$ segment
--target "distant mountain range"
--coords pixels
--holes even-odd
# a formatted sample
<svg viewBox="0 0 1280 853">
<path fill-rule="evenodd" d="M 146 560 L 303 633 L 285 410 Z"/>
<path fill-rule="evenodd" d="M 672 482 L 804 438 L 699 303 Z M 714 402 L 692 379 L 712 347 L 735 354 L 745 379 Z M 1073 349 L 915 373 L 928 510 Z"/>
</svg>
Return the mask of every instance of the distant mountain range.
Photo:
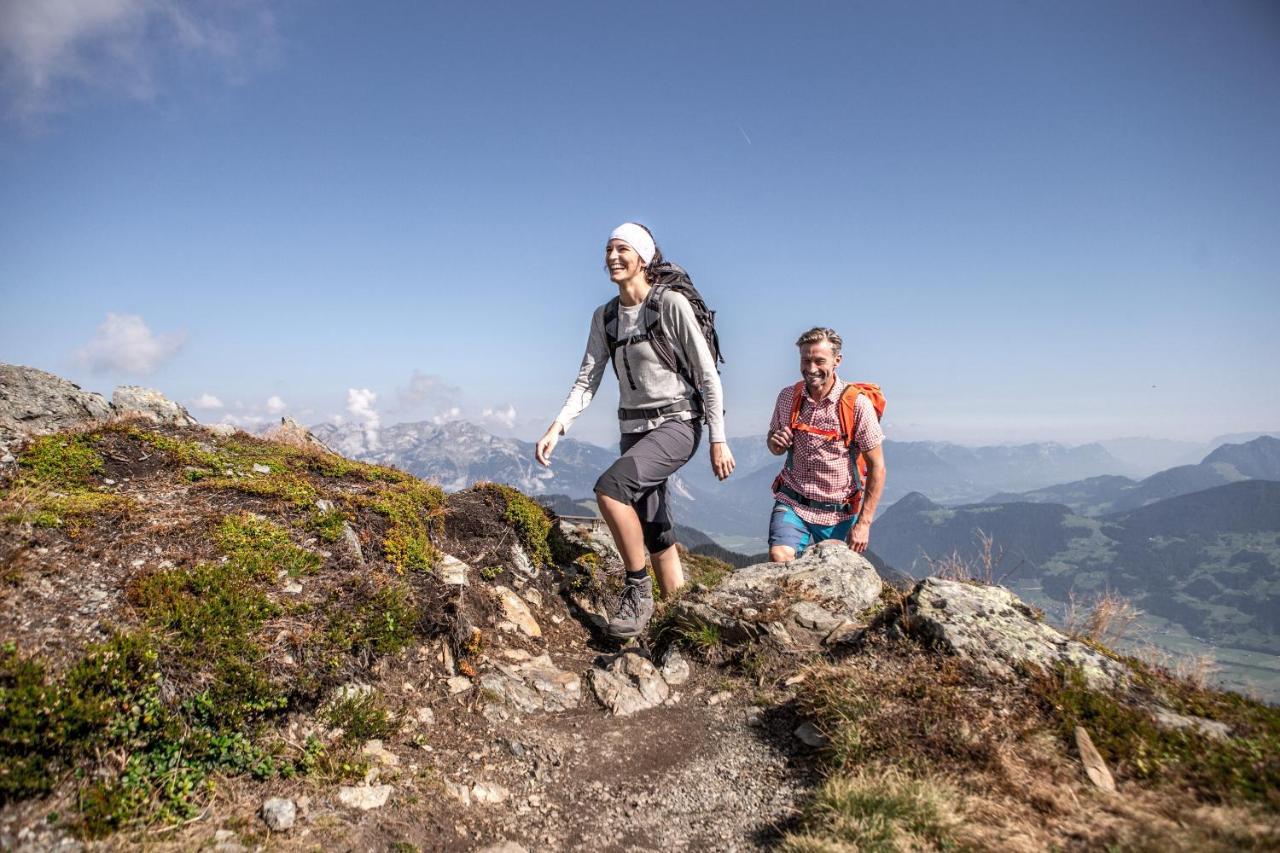
<svg viewBox="0 0 1280 853">
<path fill-rule="evenodd" d="M 1093 516 L 1138 508 L 1169 498 L 1248 479 L 1280 480 L 1280 439 L 1269 436 L 1262 436 L 1242 444 L 1226 444 L 1212 451 L 1199 464 L 1178 466 L 1152 475 L 1139 482 L 1122 476 L 1099 476 L 1021 493 L 1002 492 L 987 498 L 986 503 L 1030 502 L 1063 504 L 1082 515 Z"/>
<path fill-rule="evenodd" d="M 893 566 L 919 574 L 927 574 L 930 562 L 954 553 L 971 562 L 979 559 L 978 530 L 990 535 L 1005 554 L 994 574 L 1015 588 L 1039 587 L 1052 598 L 1064 603 L 1073 592 L 1083 597 L 1108 588 L 1130 598 L 1144 610 L 1182 624 L 1190 633 L 1226 645 L 1280 654 L 1280 482 L 1253 479 L 1171 497 L 1137 509 L 1088 518 L 1058 503 L 985 503 L 947 508 L 918 493 L 905 497 L 880 515 L 873 528 L 872 546 Z"/>
<path fill-rule="evenodd" d="M 1073 447 L 1052 443 L 971 448 L 943 442 L 885 442 L 889 476 L 882 507 L 914 491 L 941 503 L 960 504 L 984 500 L 1058 501 L 1093 514 L 1140 506 L 1144 503 L 1245 478 L 1250 465 L 1270 463 L 1211 461 L 1165 472 L 1141 482 L 1116 474 L 1126 466 L 1099 443 Z M 597 477 L 616 457 L 616 451 L 566 437 L 560 441 L 549 469 L 533 461 L 533 442 L 498 437 L 467 421 L 441 423 L 423 422 L 398 424 L 378 430 L 374 443 L 361 425 L 319 425 L 311 429 L 321 440 L 350 457 L 393 465 L 457 491 L 481 480 L 508 483 L 532 495 L 561 494 L 577 498 L 590 497 Z M 764 537 L 772 499 L 770 485 L 783 461 L 768 452 L 762 435 L 730 439 L 737 462 L 735 474 L 723 483 L 714 480 L 705 448 L 671 480 L 670 491 L 674 512 L 682 523 L 714 535 Z M 1114 498 L 1146 483 L 1118 505 Z"/>
</svg>

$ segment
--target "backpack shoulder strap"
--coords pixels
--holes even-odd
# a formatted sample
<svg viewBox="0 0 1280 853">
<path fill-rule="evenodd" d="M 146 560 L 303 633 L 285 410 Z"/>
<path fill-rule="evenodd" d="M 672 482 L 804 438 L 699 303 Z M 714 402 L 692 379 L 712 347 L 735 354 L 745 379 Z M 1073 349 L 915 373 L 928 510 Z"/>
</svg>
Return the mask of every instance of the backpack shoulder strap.
<svg viewBox="0 0 1280 853">
<path fill-rule="evenodd" d="M 606 303 L 602 319 L 605 337 L 610 349 L 611 355 L 617 344 L 618 337 L 617 333 L 620 299 L 616 296 Z"/>
<path fill-rule="evenodd" d="M 793 395 L 789 425 L 793 430 L 798 423 L 805 392 L 805 383 L 803 381 L 796 383 L 793 387 Z"/>
</svg>

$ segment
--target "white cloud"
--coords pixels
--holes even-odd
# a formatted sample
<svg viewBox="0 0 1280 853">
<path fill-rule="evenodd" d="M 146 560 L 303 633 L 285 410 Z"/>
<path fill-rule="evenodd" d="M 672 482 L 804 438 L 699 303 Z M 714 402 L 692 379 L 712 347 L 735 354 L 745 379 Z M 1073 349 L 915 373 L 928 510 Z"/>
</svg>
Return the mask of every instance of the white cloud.
<svg viewBox="0 0 1280 853">
<path fill-rule="evenodd" d="M 272 395 L 266 402 L 266 409 L 273 415 L 281 415 L 287 408 L 287 404 L 277 395 Z"/>
<path fill-rule="evenodd" d="M 207 392 L 203 392 L 200 397 L 193 401 L 192 405 L 196 408 L 201 409 L 220 409 L 224 407 L 222 401 L 217 397 Z"/>
<path fill-rule="evenodd" d="M 497 423 L 507 429 L 512 429 L 515 425 L 517 417 L 515 406 L 509 403 L 504 406 L 485 408 L 482 413 L 482 418 L 487 422 Z"/>
<path fill-rule="evenodd" d="M 348 390 L 346 411 L 357 421 L 364 424 L 365 439 L 368 449 L 376 449 L 378 442 L 378 433 L 380 426 L 380 416 L 375 407 L 377 394 L 369 389 L 356 389 L 352 388 Z"/>
<path fill-rule="evenodd" d="M 461 415 L 461 409 L 457 406 L 452 406 L 445 410 L 438 413 L 430 418 L 431 422 L 437 425 L 441 425 L 450 421 L 458 419 Z"/>
<path fill-rule="evenodd" d="M 178 352 L 185 342 L 185 334 L 154 335 L 140 316 L 109 313 L 92 340 L 76 352 L 76 361 L 96 372 L 116 372 L 148 375 Z"/>
<path fill-rule="evenodd" d="M 88 87 L 138 99 L 152 98 L 160 87 L 158 81 L 170 77 L 172 69 L 162 66 L 163 60 L 196 58 L 234 80 L 244 75 L 245 66 L 269 50 L 273 40 L 273 17 L 265 3 L 228 3 L 223 0 L 5 0 L 0 3 L 0 82 L 8 92 L 11 111 L 24 121 L 57 110 L 77 89 Z"/>
<path fill-rule="evenodd" d="M 238 415 L 227 413 L 222 418 L 220 422 L 233 425 L 240 428 L 251 428 L 259 426 L 271 420 L 265 416 L 257 414 L 246 414 Z"/>
</svg>

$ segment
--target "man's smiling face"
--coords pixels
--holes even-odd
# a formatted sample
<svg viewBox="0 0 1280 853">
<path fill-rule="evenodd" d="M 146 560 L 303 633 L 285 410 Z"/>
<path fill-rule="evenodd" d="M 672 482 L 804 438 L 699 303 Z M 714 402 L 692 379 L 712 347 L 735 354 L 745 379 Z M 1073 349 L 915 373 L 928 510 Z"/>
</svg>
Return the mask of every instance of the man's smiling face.
<svg viewBox="0 0 1280 853">
<path fill-rule="evenodd" d="M 800 367 L 807 391 L 812 397 L 817 397 L 829 391 L 836 369 L 842 360 L 842 355 L 835 353 L 830 340 L 825 340 L 803 345 L 800 349 Z"/>
</svg>

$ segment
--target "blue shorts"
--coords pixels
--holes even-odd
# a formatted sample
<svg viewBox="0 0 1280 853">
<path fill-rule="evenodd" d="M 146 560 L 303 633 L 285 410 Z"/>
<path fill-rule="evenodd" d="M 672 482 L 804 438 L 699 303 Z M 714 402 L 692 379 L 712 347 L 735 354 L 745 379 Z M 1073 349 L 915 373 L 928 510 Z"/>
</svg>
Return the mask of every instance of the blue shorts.
<svg viewBox="0 0 1280 853">
<path fill-rule="evenodd" d="M 852 517 L 828 526 L 811 524 L 800 518 L 791 505 L 779 500 L 775 502 L 770 521 L 769 534 L 769 547 L 784 546 L 794 549 L 796 557 L 801 556 L 806 548 L 811 544 L 831 539 L 846 541 L 856 518 Z"/>
</svg>

